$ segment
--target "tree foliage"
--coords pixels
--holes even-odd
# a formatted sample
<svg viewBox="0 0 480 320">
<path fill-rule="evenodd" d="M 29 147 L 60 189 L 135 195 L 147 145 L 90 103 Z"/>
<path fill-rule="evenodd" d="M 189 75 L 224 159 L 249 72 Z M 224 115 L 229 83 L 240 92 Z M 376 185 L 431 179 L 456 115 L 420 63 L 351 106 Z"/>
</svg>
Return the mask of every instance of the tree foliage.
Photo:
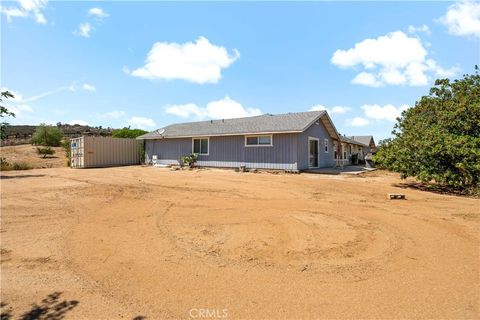
<svg viewBox="0 0 480 320">
<path fill-rule="evenodd" d="M 411 108 L 403 112 L 396 124 L 392 133 L 394 137 L 384 141 L 374 159 L 378 166 L 401 173 L 403 178 L 411 176 L 425 182 L 434 182 L 444 186 L 462 189 L 478 186 L 480 182 L 480 75 L 477 65 L 473 75 L 464 75 L 462 79 L 451 81 L 447 79 L 441 79 L 436 81 L 428 96 L 424 96 Z"/>
<path fill-rule="evenodd" d="M 7 109 L 7 108 L 1 105 L 0 106 L 0 117 L 2 118 L 8 116 L 16 117 L 15 116 L 15 114 Z M 0 124 L 0 137 L 2 140 L 6 138 L 6 134 L 5 132 L 6 128 L 9 124 L 6 122 L 2 121 Z M 4 91 L 0 93 L 0 102 L 2 102 L 4 98 L 5 99 L 14 98 L 14 95 L 8 91 Z"/>
<path fill-rule="evenodd" d="M 148 133 L 147 131 L 139 129 L 130 129 L 130 127 L 125 127 L 121 129 L 114 130 L 112 134 L 112 137 L 117 138 L 137 138 L 137 137 L 142 135 Z"/>
<path fill-rule="evenodd" d="M 44 124 L 40 124 L 36 129 L 32 137 L 32 143 L 36 145 L 53 146 L 55 147 L 60 146 L 63 138 L 63 133 L 58 127 L 54 126 L 49 126 Z"/>
</svg>

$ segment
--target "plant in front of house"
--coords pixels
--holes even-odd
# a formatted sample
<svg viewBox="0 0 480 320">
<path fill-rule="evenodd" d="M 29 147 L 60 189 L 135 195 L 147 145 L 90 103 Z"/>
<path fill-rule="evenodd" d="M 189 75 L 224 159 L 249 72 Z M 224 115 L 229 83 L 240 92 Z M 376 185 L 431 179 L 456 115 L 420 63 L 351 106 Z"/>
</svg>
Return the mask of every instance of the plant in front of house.
<svg viewBox="0 0 480 320">
<path fill-rule="evenodd" d="M 198 158 L 198 154 L 194 153 L 189 154 L 191 155 L 181 157 L 181 160 L 182 164 L 187 165 L 191 168 L 193 168 L 194 167 L 196 163 Z"/>
<path fill-rule="evenodd" d="M 38 155 L 42 155 L 44 159 L 45 158 L 48 156 L 55 154 L 55 150 L 54 150 L 49 147 L 37 147 L 37 151 L 36 151 Z"/>
</svg>

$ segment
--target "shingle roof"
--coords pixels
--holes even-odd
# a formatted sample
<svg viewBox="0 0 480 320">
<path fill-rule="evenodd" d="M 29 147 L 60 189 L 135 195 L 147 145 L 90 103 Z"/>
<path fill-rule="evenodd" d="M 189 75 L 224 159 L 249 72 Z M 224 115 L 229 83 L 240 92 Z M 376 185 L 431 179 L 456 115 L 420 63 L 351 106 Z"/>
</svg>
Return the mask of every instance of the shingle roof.
<svg viewBox="0 0 480 320">
<path fill-rule="evenodd" d="M 341 138 L 340 138 L 342 142 L 344 142 L 352 144 L 364 146 L 368 146 L 368 144 L 365 144 L 361 142 L 357 141 L 353 139 L 350 138 L 352 137 L 341 136 Z"/>
<path fill-rule="evenodd" d="M 258 116 L 230 119 L 193 122 L 173 124 L 138 137 L 137 139 L 151 139 L 166 138 L 185 137 L 204 136 L 227 135 L 236 135 L 266 133 L 301 132 L 306 129 L 321 116 L 326 115 L 326 111 L 313 111 L 309 112 L 289 113 L 276 115 L 266 114 Z"/>
<path fill-rule="evenodd" d="M 362 143 L 368 146 L 369 146 L 370 142 L 373 138 L 373 136 L 351 136 L 349 138 Z"/>
</svg>

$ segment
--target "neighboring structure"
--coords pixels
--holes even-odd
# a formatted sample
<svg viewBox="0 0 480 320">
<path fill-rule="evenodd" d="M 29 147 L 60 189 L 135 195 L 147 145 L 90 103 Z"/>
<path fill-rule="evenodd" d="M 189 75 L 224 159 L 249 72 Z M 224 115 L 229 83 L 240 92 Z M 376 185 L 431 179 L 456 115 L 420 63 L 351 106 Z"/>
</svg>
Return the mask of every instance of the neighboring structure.
<svg viewBox="0 0 480 320">
<path fill-rule="evenodd" d="M 313 111 L 309 112 L 291 113 L 277 115 L 267 114 L 251 117 L 174 124 L 136 138 L 145 141 L 145 159 L 147 163 L 164 164 L 168 165 L 180 163 L 180 158 L 194 152 L 199 155 L 197 165 L 215 167 L 239 167 L 267 169 L 300 170 L 323 167 L 332 167 L 338 164 L 337 157 L 343 161 L 343 154 L 340 150 L 342 140 L 329 116 L 326 111 Z"/>
<path fill-rule="evenodd" d="M 349 138 L 356 141 L 361 143 L 367 146 L 364 150 L 364 154 L 366 155 L 367 154 L 372 153 L 372 154 L 376 152 L 376 145 L 373 136 L 350 136 Z"/>
<path fill-rule="evenodd" d="M 368 146 L 360 142 L 354 140 L 345 136 L 341 136 L 341 151 L 342 157 L 337 159 L 337 165 L 346 165 L 364 163 L 365 157 L 369 153 L 367 152 Z"/>
<path fill-rule="evenodd" d="M 131 165 L 140 164 L 141 146 L 142 145 L 140 141 L 133 139 L 103 137 L 84 136 L 77 138 L 72 138 L 70 142 L 71 144 L 71 168 L 106 167 Z"/>
</svg>

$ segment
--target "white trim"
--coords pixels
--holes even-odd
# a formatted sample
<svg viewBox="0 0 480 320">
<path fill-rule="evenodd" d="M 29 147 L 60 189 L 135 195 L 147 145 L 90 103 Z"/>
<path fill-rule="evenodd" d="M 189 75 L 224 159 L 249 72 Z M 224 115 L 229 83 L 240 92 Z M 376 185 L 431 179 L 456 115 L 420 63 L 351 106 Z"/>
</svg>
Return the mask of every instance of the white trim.
<svg viewBox="0 0 480 320">
<path fill-rule="evenodd" d="M 244 146 L 247 147 L 273 147 L 273 135 L 271 134 L 269 135 L 245 135 L 244 138 Z M 248 145 L 247 142 L 247 138 L 250 137 L 257 137 L 257 139 L 262 136 L 269 136 L 270 138 L 270 144 L 264 144 Z M 259 142 L 259 140 L 256 141 Z"/>
<path fill-rule="evenodd" d="M 198 153 L 198 155 L 207 156 L 209 155 L 209 147 L 210 143 L 209 141 L 209 137 L 192 137 L 192 153 L 196 153 L 194 151 L 194 140 L 203 140 L 206 139 L 207 141 L 207 152 L 206 154 L 204 153 Z M 201 141 L 200 142 L 200 152 L 201 152 Z"/>
<path fill-rule="evenodd" d="M 324 138 L 324 153 L 329 153 L 329 140 L 328 138 Z"/>
<path fill-rule="evenodd" d="M 319 168 L 320 162 L 320 151 L 319 153 L 320 142 L 319 144 L 320 139 L 318 138 L 313 137 L 309 136 L 308 139 L 308 154 L 307 152 L 308 160 L 308 167 L 311 168 Z M 317 141 L 317 166 L 310 166 L 310 141 L 313 141 L 311 140 Z"/>
</svg>

